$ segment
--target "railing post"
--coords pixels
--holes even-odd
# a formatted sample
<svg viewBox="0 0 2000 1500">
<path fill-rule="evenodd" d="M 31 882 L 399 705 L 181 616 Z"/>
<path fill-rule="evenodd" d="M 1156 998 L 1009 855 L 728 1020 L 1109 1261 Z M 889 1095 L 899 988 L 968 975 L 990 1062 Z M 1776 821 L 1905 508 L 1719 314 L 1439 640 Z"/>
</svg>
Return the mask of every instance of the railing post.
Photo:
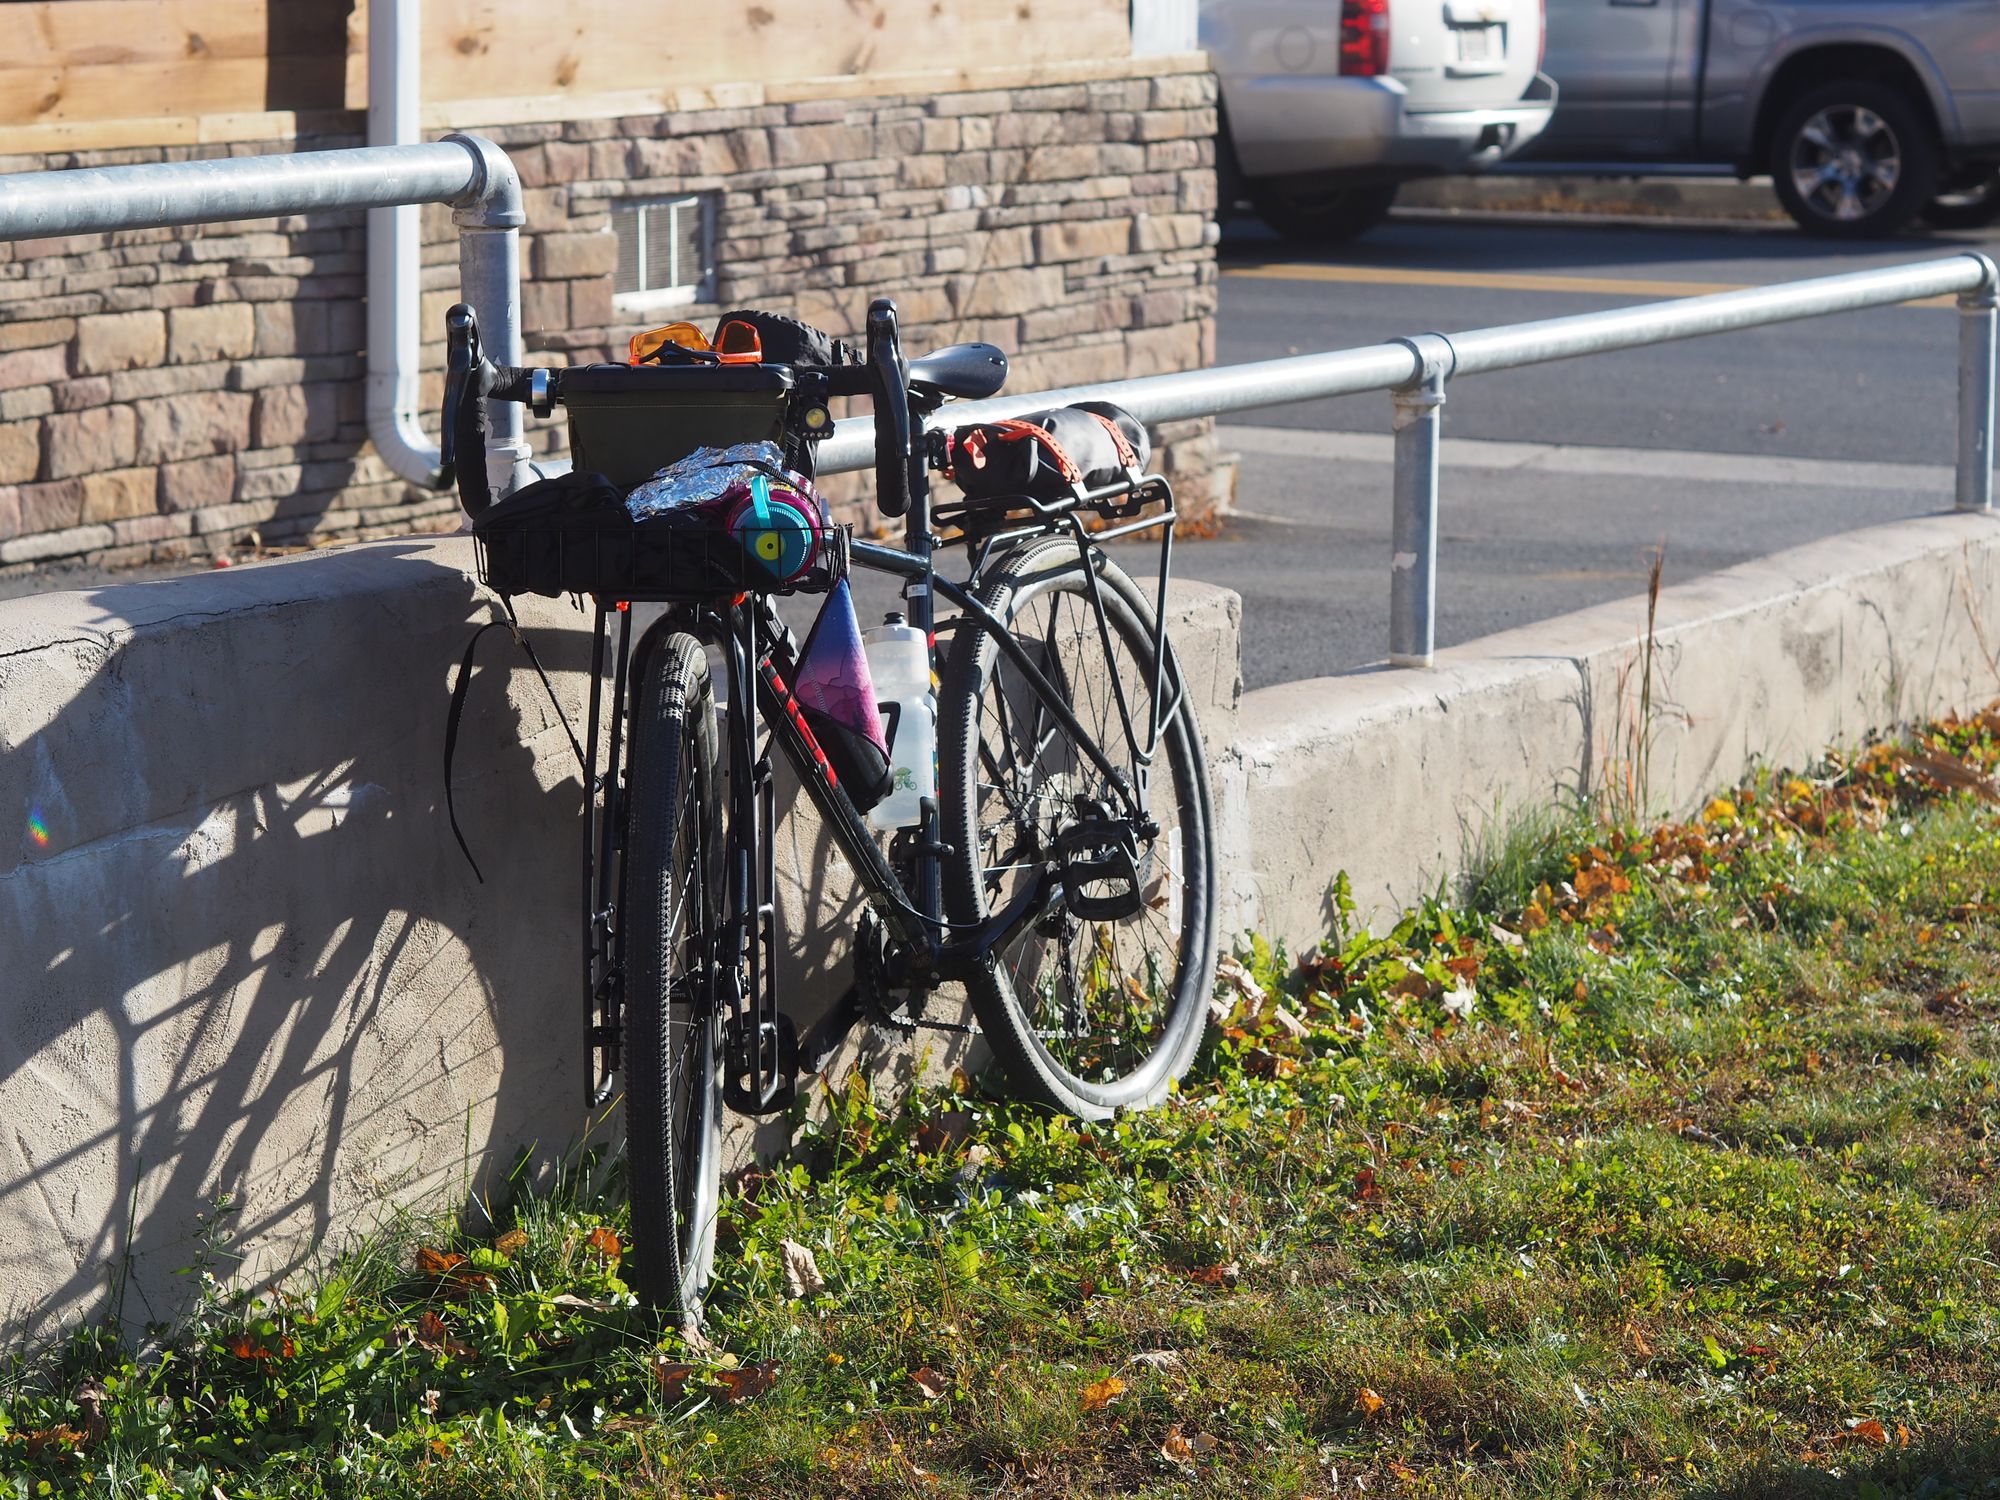
<svg viewBox="0 0 2000 1500">
<path fill-rule="evenodd" d="M 1446 383 L 1454 364 L 1450 340 L 1435 333 L 1394 341 L 1410 348 L 1418 364 L 1412 381 L 1394 389 L 1394 460 L 1389 662 L 1395 666 L 1429 668 L 1434 662 L 1440 436 Z"/>
<path fill-rule="evenodd" d="M 1985 255 L 1973 255 L 1985 269 L 1980 285 L 1959 294 L 1959 396 L 1955 506 L 1958 511 L 1988 511 L 1992 509 L 1996 386 L 1996 328 L 2000 328 L 2000 269 Z"/>
</svg>

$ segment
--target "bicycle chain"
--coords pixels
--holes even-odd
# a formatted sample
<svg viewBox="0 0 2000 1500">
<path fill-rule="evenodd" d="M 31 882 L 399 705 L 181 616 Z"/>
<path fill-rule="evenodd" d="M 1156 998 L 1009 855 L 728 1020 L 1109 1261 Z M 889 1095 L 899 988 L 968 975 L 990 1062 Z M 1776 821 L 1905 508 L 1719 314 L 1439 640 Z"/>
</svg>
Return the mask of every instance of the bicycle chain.
<svg viewBox="0 0 2000 1500">
<path fill-rule="evenodd" d="M 978 1026 L 895 1013 L 896 1003 L 891 996 L 886 938 L 881 922 L 871 909 L 863 912 L 858 925 L 854 950 L 854 973 L 862 1017 L 871 1025 L 907 1036 L 924 1029 L 969 1036 L 980 1035 Z"/>
</svg>

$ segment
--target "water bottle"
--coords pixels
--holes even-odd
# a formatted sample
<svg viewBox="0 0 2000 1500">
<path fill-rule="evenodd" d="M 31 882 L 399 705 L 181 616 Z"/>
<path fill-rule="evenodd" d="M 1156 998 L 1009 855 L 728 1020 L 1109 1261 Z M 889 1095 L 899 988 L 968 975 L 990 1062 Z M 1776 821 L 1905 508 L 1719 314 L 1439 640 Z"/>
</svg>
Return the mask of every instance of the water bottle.
<svg viewBox="0 0 2000 1500">
<path fill-rule="evenodd" d="M 891 739 L 891 791 L 867 815 L 872 826 L 884 831 L 918 826 L 922 815 L 922 801 L 936 796 L 935 736 L 936 706 L 932 686 L 928 647 L 923 632 L 907 624 L 899 612 L 890 612 L 882 625 L 863 632 L 863 647 L 878 706 Z"/>
</svg>

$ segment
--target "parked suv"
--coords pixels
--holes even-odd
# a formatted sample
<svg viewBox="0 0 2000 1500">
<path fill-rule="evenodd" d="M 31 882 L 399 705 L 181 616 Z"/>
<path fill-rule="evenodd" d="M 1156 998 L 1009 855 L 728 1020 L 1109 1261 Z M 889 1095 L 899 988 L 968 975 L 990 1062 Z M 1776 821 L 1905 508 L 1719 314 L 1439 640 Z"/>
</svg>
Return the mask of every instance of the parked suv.
<svg viewBox="0 0 2000 1500">
<path fill-rule="evenodd" d="M 1245 195 L 1259 215 L 1286 236 L 1327 243 L 1358 235 L 1386 215 L 1402 180 L 1491 167 L 1536 138 L 1555 109 L 1556 88 L 1538 70 L 1544 20 L 1539 0 L 1200 0 L 1200 38 L 1220 79 L 1222 125 L 1218 149 L 1225 208 Z"/>
<path fill-rule="evenodd" d="M 1549 0 L 1546 66 L 1560 84 L 1563 106 L 1528 156 L 1589 171 L 1671 170 L 1691 164 L 1727 166 L 1743 177 L 1769 171 L 1782 206 L 1808 232 L 1855 239 L 1893 233 L 1920 215 L 1942 225 L 1985 224 L 2000 214 L 2000 5 L 1983 0 Z"/>
</svg>

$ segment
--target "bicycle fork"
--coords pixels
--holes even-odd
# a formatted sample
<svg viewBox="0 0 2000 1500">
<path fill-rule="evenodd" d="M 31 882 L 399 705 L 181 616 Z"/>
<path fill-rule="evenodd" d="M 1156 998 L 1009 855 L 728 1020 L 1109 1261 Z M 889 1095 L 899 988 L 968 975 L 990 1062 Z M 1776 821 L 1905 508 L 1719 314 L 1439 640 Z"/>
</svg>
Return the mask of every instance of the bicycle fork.
<svg viewBox="0 0 2000 1500">
<path fill-rule="evenodd" d="M 728 677 L 726 723 L 729 798 L 729 898 L 710 969 L 723 1015 L 723 1096 L 730 1109 L 760 1115 L 787 1111 L 795 1098 L 798 1048 L 794 1024 L 779 1008 L 776 986 L 777 953 L 775 775 L 768 748 L 759 753 L 757 699 L 763 655 L 756 611 L 739 605 L 713 617 L 713 638 L 722 646 Z"/>
</svg>

